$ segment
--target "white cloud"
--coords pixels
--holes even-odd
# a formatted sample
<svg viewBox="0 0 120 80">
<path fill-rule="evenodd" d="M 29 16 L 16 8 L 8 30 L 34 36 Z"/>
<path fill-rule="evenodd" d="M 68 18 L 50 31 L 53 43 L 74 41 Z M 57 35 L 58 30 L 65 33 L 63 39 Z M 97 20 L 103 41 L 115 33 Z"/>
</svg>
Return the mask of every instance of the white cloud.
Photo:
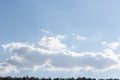
<svg viewBox="0 0 120 80">
<path fill-rule="evenodd" d="M 76 39 L 79 40 L 86 40 L 86 37 L 80 36 L 81 35 L 76 35 Z"/>
<path fill-rule="evenodd" d="M 2 45 L 5 50 L 10 52 L 14 54 L 13 56 L 12 56 L 7 60 L 3 63 L 0 64 L 0 72 L 3 71 L 5 72 L 3 73 L 9 73 L 12 71 L 16 72 L 18 68 L 18 70 L 27 69 L 36 71 L 37 69 L 54 70 L 73 70 L 71 71 L 80 70 L 88 70 L 97 71 L 101 71 L 109 69 L 118 67 L 120 63 L 119 55 L 115 54 L 111 49 L 106 49 L 102 52 L 80 52 L 80 53 L 73 51 L 67 49 L 66 45 L 61 42 L 62 39 L 64 39 L 64 36 L 60 35 L 56 35 L 58 36 L 47 37 L 43 37 L 39 42 L 40 46 L 35 45 L 28 43 L 14 42 Z M 6 64 L 3 66 L 4 63 L 8 63 Z M 8 68 L 9 66 L 9 70 L 7 70 Z M 2 72 L 1 74 L 3 74 Z"/>
<path fill-rule="evenodd" d="M 74 36 L 76 40 L 81 41 L 82 40 L 86 40 L 87 38 L 83 36 L 77 35 L 79 34 L 72 33 L 72 36 Z"/>
<path fill-rule="evenodd" d="M 59 50 L 67 47 L 65 46 L 67 45 L 62 44 L 60 40 L 64 38 L 64 36 L 60 35 L 58 35 L 54 37 L 44 37 L 40 40 L 39 44 L 41 44 L 39 45 L 50 50 Z"/>
<path fill-rule="evenodd" d="M 44 33 L 49 34 L 50 32 L 44 29 L 40 30 Z"/>
<path fill-rule="evenodd" d="M 12 55 L 10 59 L 13 60 L 17 61 L 15 62 L 20 62 L 21 63 L 25 61 L 25 59 L 23 57 L 19 56 L 16 54 L 13 56 Z"/>
<path fill-rule="evenodd" d="M 120 42 L 118 41 L 114 42 L 110 42 L 112 43 L 105 42 L 100 43 L 110 49 L 115 50 L 120 46 Z"/>
</svg>

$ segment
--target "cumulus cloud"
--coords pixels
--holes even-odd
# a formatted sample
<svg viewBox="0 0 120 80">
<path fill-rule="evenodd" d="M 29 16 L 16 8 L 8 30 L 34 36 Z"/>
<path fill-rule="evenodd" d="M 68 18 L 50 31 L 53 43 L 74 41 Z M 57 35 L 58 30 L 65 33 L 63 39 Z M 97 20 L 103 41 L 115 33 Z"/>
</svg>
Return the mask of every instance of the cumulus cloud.
<svg viewBox="0 0 120 80">
<path fill-rule="evenodd" d="M 119 56 L 116 55 L 111 49 L 107 49 L 102 52 L 77 52 L 69 50 L 65 44 L 63 44 L 61 40 L 65 38 L 64 37 L 63 35 L 56 35 L 58 36 L 54 36 L 48 37 L 44 36 L 39 42 L 39 44 L 40 46 L 34 44 L 34 45 L 28 43 L 14 42 L 2 45 L 4 49 L 5 50 L 14 54 L 8 59 L 4 62 L 0 63 L 0 72 L 2 71 L 3 72 L 4 70 L 4 73 L 0 73 L 0 74 L 10 73 L 11 71 L 16 72 L 19 70 L 27 69 L 36 71 L 37 69 L 54 70 L 79 70 L 83 69 L 84 70 L 101 71 L 109 69 L 114 68 L 119 65 Z M 7 70 L 8 69 L 10 70 Z"/>
<path fill-rule="evenodd" d="M 58 35 L 54 37 L 44 37 L 40 40 L 39 45 L 40 43 L 40 46 L 47 48 L 51 50 L 57 50 L 65 48 L 66 46 L 59 41 L 65 37 L 62 35 Z"/>
</svg>

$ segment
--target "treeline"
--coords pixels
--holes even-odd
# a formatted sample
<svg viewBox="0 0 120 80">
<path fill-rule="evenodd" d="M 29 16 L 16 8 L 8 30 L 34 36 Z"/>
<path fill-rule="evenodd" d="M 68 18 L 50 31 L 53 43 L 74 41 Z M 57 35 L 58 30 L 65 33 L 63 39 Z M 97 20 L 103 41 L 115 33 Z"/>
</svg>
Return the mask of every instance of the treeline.
<svg viewBox="0 0 120 80">
<path fill-rule="evenodd" d="M 31 77 L 25 76 L 27 77 L 12 77 L 9 76 L 5 77 L 0 77 L 0 80 L 98 80 L 94 78 L 88 78 L 84 77 L 72 78 L 74 77 L 70 78 L 52 78 L 54 79 L 50 78 L 43 78 Z M 115 79 L 112 78 L 108 79 L 97 79 L 100 80 L 120 80 L 120 79 Z"/>
</svg>

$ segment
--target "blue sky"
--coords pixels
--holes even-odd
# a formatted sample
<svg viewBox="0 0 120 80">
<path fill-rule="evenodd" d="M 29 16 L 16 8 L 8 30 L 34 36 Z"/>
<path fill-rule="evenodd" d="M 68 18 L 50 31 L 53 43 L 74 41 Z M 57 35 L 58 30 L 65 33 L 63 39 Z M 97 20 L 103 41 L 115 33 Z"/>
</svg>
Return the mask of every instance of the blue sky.
<svg viewBox="0 0 120 80">
<path fill-rule="evenodd" d="M 40 77 L 76 77 L 80 76 L 100 78 L 102 77 L 105 78 L 111 77 L 119 78 L 120 72 L 119 74 L 120 68 L 120 40 L 120 9 L 119 0 L 1 0 L 0 3 L 0 76 L 5 76 L 9 75 L 14 76 L 24 76 L 26 75 Z"/>
</svg>

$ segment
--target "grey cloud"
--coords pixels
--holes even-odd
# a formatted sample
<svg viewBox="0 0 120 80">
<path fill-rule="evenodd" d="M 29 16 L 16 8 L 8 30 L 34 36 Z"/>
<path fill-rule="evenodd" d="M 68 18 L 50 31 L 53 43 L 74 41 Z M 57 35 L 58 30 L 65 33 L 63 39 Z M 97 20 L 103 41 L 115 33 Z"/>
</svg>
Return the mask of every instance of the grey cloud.
<svg viewBox="0 0 120 80">
<path fill-rule="evenodd" d="M 47 49 L 40 47 L 31 45 L 31 44 L 22 43 L 18 42 L 20 43 L 11 43 L 3 45 L 3 48 L 8 51 L 14 54 L 13 56 L 12 56 L 6 61 L 5 62 L 10 65 L 16 67 L 16 69 L 20 70 L 25 69 L 32 69 L 36 67 L 34 66 L 38 66 L 38 68 L 42 68 L 40 66 L 45 69 L 51 69 L 51 67 L 51 66 L 54 67 L 57 71 L 57 68 L 61 68 L 61 70 L 69 69 L 70 70 L 75 68 L 73 67 L 76 67 L 80 69 L 87 69 L 87 67 L 91 67 L 92 69 L 96 71 L 97 70 L 103 70 L 108 69 L 112 67 L 118 65 L 119 67 L 119 58 L 118 61 L 111 57 L 113 57 L 109 55 L 109 56 L 102 52 L 98 53 L 94 53 L 88 52 L 78 53 L 74 51 L 71 51 L 66 49 L 62 49 L 56 50 L 52 49 Z M 3 65 L 0 65 L 0 71 L 4 68 L 3 64 L 1 63 Z M 48 64 L 52 65 L 47 67 L 44 65 L 49 65 Z M 113 56 L 116 58 L 118 58 L 117 56 Z M 11 71 L 5 71 L 9 73 Z M 55 45 L 53 44 L 49 43 L 51 44 L 49 45 Z M 7 69 L 7 67 L 9 66 L 5 65 Z M 10 69 L 10 70 L 15 71 L 15 70 Z M 61 45 L 61 42 L 58 43 Z"/>
<path fill-rule="evenodd" d="M 119 63 L 109 57 L 104 57 L 103 54 L 98 54 L 94 53 L 96 54 L 95 56 L 90 53 L 84 53 L 84 55 L 82 56 L 73 56 L 69 54 L 70 55 L 64 53 L 67 52 L 67 50 L 66 51 L 64 50 L 65 51 L 62 50 L 55 54 L 47 54 L 41 51 L 40 52 L 40 48 L 32 48 L 31 50 L 32 45 L 31 47 L 28 47 L 27 44 L 25 48 L 25 46 L 23 47 L 13 47 L 11 51 L 12 52 L 16 54 L 17 54 L 18 57 L 20 57 L 20 56 L 24 58 L 25 59 L 24 62 L 15 61 L 14 59 L 9 59 L 7 62 L 18 67 L 19 68 L 33 68 L 35 64 L 36 65 L 44 65 L 47 60 L 50 60 L 50 64 L 55 67 L 58 68 L 56 67 L 61 68 L 73 68 L 74 66 L 79 67 L 80 67 L 84 68 L 89 66 L 94 68 L 96 70 L 100 70 L 108 68 L 111 66 L 118 64 Z M 72 53 L 73 54 L 81 54 L 79 53 L 74 53 L 76 52 Z M 15 43 L 16 45 L 18 44 L 16 43 Z M 68 51 L 68 52 L 72 52 L 70 51 Z"/>
<path fill-rule="evenodd" d="M 75 66 L 79 67 L 83 67 L 84 68 L 88 66 L 96 68 L 95 69 L 95 70 L 99 69 L 97 70 L 102 69 L 100 70 L 104 69 L 109 68 L 109 67 L 114 65 L 119 63 L 115 61 L 114 60 L 109 58 L 105 58 L 104 56 L 98 54 L 96 57 L 95 55 L 95 57 L 89 54 L 85 54 L 84 56 L 76 57 L 65 55 L 61 54 L 63 55 L 57 55 L 56 57 L 52 58 L 52 62 L 51 60 L 52 63 L 51 63 L 53 66 L 67 68 L 71 68 Z M 97 57 L 98 56 L 100 57 Z"/>
</svg>

